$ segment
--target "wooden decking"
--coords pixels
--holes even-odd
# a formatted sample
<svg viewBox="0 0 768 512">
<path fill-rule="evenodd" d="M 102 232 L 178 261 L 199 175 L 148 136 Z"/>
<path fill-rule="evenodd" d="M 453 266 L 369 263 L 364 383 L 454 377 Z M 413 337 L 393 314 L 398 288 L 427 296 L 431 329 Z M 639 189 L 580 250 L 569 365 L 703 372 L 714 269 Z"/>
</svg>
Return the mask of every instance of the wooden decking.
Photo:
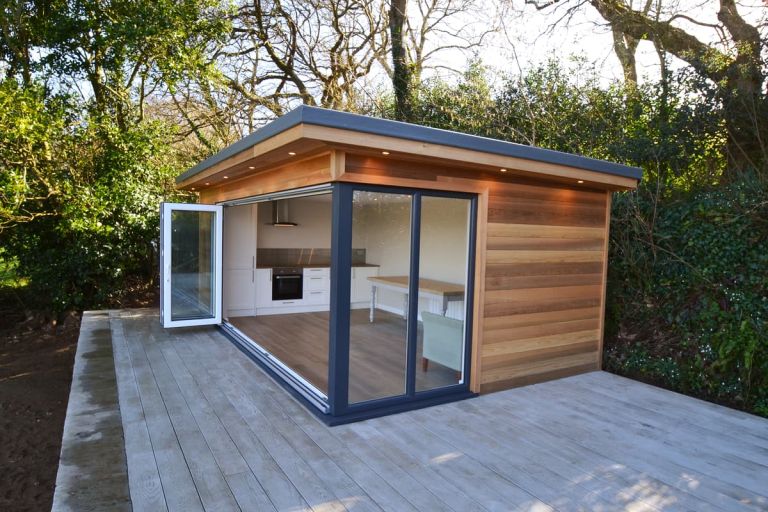
<svg viewBox="0 0 768 512">
<path fill-rule="evenodd" d="M 486 395 L 470 400 L 333 428 L 324 426 L 213 328 L 163 331 L 154 310 L 113 311 L 106 322 L 111 333 L 131 499 L 134 510 L 362 511 L 641 510 L 768 510 L 768 421 L 608 374 L 599 372 Z M 69 479 L 54 504 L 54 510 L 100 509 L 97 503 L 89 507 L 87 491 L 78 495 L 77 481 Z M 104 460 L 82 461 L 77 462 L 85 484 L 94 482 L 84 475 L 107 471 Z M 78 438 L 73 430 L 72 440 L 65 439 L 62 456 Z"/>
</svg>

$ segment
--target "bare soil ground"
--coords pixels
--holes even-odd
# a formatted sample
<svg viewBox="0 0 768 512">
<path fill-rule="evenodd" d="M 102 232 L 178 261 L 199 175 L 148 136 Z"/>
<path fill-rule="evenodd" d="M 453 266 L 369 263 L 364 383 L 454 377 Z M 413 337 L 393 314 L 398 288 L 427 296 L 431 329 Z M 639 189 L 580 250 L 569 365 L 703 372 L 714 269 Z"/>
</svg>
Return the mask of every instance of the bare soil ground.
<svg viewBox="0 0 768 512">
<path fill-rule="evenodd" d="M 72 368 L 81 317 L 76 314 L 67 315 L 62 323 L 53 322 L 39 315 L 31 315 L 27 318 L 23 313 L 6 310 L 0 310 L 0 343 L 0 470 L 0 511 L 27 511 L 50 510 L 58 463 L 63 427 L 72 375 Z"/>
<path fill-rule="evenodd" d="M 5 290 L 0 290 L 0 512 L 29 511 L 49 511 L 52 503 L 64 424 L 72 376 L 72 369 L 79 331 L 81 313 L 72 312 L 53 319 L 49 314 L 22 310 L 15 299 Z M 145 307 L 157 305 L 156 290 L 139 288 L 131 291 L 113 307 Z"/>
</svg>

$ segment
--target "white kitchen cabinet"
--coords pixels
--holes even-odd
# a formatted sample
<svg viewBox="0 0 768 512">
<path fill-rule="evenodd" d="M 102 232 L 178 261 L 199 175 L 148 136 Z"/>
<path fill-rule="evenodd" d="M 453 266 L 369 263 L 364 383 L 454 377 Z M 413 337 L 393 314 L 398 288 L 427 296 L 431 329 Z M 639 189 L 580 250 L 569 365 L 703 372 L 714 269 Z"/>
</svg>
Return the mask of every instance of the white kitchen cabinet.
<svg viewBox="0 0 768 512">
<path fill-rule="evenodd" d="M 329 305 L 330 301 L 330 268 L 326 267 L 318 268 L 305 268 L 303 271 L 303 303 L 307 305 Z"/>
<path fill-rule="evenodd" d="M 256 308 L 273 307 L 272 294 L 272 268 L 267 268 L 265 269 L 256 269 L 255 273 L 256 277 Z"/>
<path fill-rule="evenodd" d="M 222 253 L 223 267 L 223 309 L 225 318 L 231 316 L 241 316 L 254 314 L 255 302 L 255 269 L 257 217 L 255 205 L 242 205 L 223 209 L 223 249 Z"/>
<path fill-rule="evenodd" d="M 371 286 L 368 277 L 378 276 L 379 272 L 379 267 L 356 267 L 352 266 L 351 280 L 350 301 L 353 307 L 366 307 L 370 304 Z"/>
</svg>

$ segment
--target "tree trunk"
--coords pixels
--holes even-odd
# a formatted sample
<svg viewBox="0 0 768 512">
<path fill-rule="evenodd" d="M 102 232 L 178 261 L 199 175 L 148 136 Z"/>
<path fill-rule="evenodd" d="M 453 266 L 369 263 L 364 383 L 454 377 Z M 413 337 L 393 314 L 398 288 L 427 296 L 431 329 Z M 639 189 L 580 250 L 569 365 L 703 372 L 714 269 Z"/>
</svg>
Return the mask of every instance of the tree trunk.
<svg viewBox="0 0 768 512">
<path fill-rule="evenodd" d="M 403 31 L 405 19 L 407 0 L 391 0 L 389 19 L 393 65 L 393 74 L 392 79 L 395 96 L 395 115 L 398 120 L 407 121 L 412 120 L 411 89 L 411 75 L 407 58 Z"/>
<path fill-rule="evenodd" d="M 702 76 L 716 84 L 718 97 L 722 104 L 728 138 L 727 147 L 728 166 L 723 177 L 724 182 L 731 180 L 749 169 L 765 170 L 768 165 L 768 142 L 768 100 L 762 88 L 764 80 L 760 53 L 761 43 L 758 29 L 744 20 L 737 11 L 734 0 L 719 0 L 720 8 L 718 19 L 731 37 L 736 53 L 734 57 L 703 43 L 689 33 L 666 22 L 653 19 L 641 12 L 633 10 L 618 0 L 589 0 L 590 4 L 617 30 L 634 38 L 650 40 L 690 65 Z"/>
<path fill-rule="evenodd" d="M 614 51 L 622 67 L 625 84 L 628 88 L 636 88 L 638 79 L 637 76 L 636 59 L 635 55 L 639 41 L 631 36 L 624 33 L 614 26 L 612 29 Z"/>
</svg>

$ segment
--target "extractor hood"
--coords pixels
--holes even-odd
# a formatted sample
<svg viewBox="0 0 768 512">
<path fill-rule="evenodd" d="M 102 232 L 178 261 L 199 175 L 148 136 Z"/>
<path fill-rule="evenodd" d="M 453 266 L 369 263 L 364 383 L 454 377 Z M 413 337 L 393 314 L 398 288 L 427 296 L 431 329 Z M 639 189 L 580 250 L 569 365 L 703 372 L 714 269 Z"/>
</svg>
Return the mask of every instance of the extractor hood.
<svg viewBox="0 0 768 512">
<path fill-rule="evenodd" d="M 276 200 L 272 202 L 272 220 L 271 225 L 277 227 L 294 227 L 298 225 L 297 223 L 290 221 L 288 200 Z"/>
</svg>

